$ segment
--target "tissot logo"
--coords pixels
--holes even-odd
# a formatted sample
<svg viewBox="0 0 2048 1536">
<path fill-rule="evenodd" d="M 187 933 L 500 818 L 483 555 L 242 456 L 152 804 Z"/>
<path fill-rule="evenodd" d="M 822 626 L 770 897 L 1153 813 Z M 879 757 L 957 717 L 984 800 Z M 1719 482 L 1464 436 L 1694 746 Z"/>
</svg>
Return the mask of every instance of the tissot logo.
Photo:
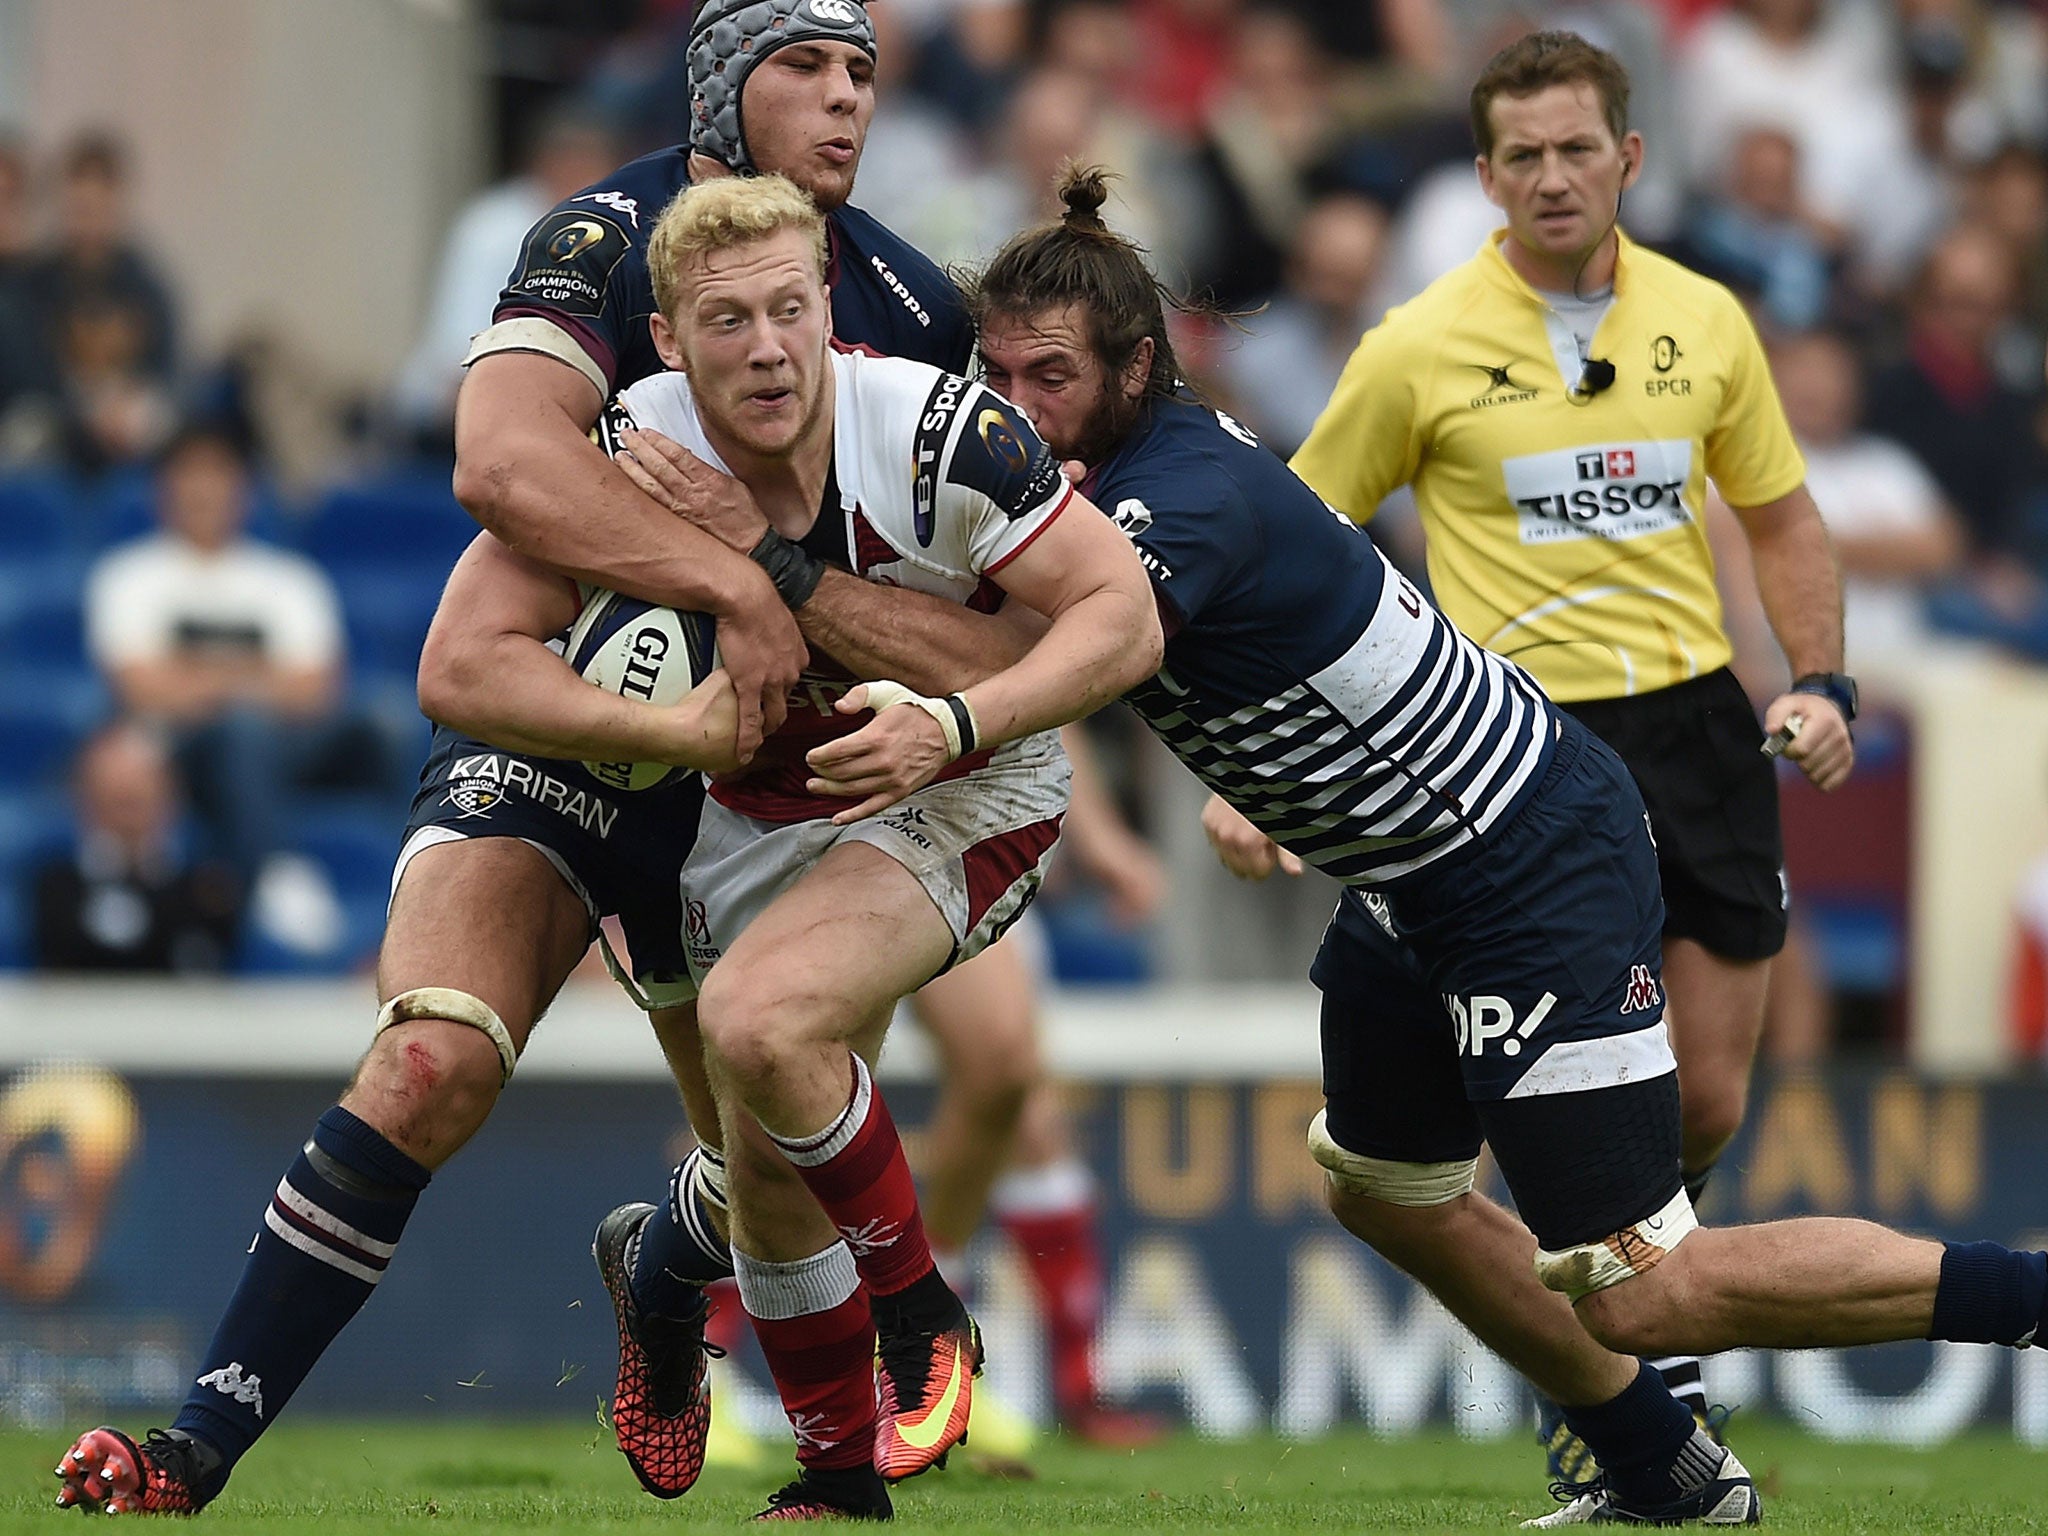
<svg viewBox="0 0 2048 1536">
<path fill-rule="evenodd" d="M 1517 518 L 1519 542 L 1532 546 L 1588 538 L 1623 541 L 1685 526 L 1692 518 L 1684 498 L 1692 463 L 1690 441 L 1645 439 L 1508 458 L 1502 461 L 1504 487 Z"/>
<path fill-rule="evenodd" d="M 1505 365 L 1470 363 L 1465 366 L 1486 374 L 1488 381 L 1484 389 L 1471 398 L 1470 405 L 1474 410 L 1504 404 L 1526 401 L 1536 397 L 1537 391 L 1533 388 L 1526 388 L 1512 378 L 1511 370 L 1516 365 L 1511 362 Z"/>
<path fill-rule="evenodd" d="M 1632 449 L 1607 449 L 1583 453 L 1577 456 L 1576 463 L 1578 477 L 1581 482 L 1634 477 L 1636 470 L 1636 455 Z"/>
</svg>

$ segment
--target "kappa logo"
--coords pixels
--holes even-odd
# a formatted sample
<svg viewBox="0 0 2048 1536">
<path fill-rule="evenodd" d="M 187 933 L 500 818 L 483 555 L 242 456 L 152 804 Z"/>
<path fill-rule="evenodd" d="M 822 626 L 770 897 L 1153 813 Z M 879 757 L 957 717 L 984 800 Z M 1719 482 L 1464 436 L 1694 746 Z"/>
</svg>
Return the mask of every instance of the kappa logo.
<svg viewBox="0 0 2048 1536">
<path fill-rule="evenodd" d="M 871 255 L 870 260 L 871 267 L 923 327 L 929 328 L 932 322 L 929 314 L 916 297 L 878 255 Z"/>
<path fill-rule="evenodd" d="M 1657 978 L 1651 967 L 1645 964 L 1638 964 L 1631 967 L 1623 1001 L 1618 1012 L 1624 1015 L 1659 1007 L 1662 1000 Z"/>
<path fill-rule="evenodd" d="M 616 191 L 607 190 L 597 192 L 581 194 L 571 199 L 572 202 L 589 202 L 609 208 L 627 217 L 637 231 L 639 224 L 639 211 L 636 199 Z"/>
<path fill-rule="evenodd" d="M 231 1362 L 226 1366 L 197 1378 L 196 1385 L 212 1388 L 240 1404 L 252 1407 L 259 1420 L 265 1416 L 260 1376 L 252 1374 L 245 1377 L 240 1362 Z"/>
<path fill-rule="evenodd" d="M 900 1224 L 877 1217 L 857 1227 L 841 1225 L 838 1229 L 856 1259 L 866 1257 L 891 1247 L 900 1239 L 902 1233 Z"/>
</svg>

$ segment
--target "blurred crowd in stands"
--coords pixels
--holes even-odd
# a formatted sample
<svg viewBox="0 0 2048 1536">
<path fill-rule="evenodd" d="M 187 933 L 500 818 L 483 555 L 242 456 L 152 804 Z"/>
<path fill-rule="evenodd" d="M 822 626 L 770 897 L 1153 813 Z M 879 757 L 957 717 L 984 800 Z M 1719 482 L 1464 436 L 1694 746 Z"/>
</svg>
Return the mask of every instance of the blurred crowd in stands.
<svg viewBox="0 0 2048 1536">
<path fill-rule="evenodd" d="M 1490 53 L 1532 27 L 1571 27 L 1616 52 L 1631 70 L 1648 163 L 1621 216 L 1633 235 L 1730 284 L 1753 307 L 1848 579 L 1849 662 L 1880 704 L 1895 680 L 1949 647 L 2048 661 L 2048 436 L 2044 436 L 2043 340 L 2048 324 L 2048 11 L 2041 0 L 877 0 L 880 100 L 854 198 L 943 263 L 969 263 L 1048 210 L 1054 169 L 1071 155 L 1119 172 L 1110 217 L 1151 249 L 1163 278 L 1218 311 L 1186 321 L 1181 354 L 1210 393 L 1285 455 L 1304 437 L 1363 328 L 1474 251 L 1497 222 L 1472 173 L 1464 91 Z M 195 358 L 182 348 L 176 293 L 127 215 L 127 155 L 110 137 L 0 146 L 0 682 L 0 875 L 0 962 L 286 969 L 358 962 L 375 938 L 385 861 L 422 738 L 406 707 L 410 663 L 439 579 L 468 530 L 445 490 L 458 357 L 490 309 L 526 228 L 553 203 L 628 157 L 685 136 L 688 0 L 495 0 L 486 8 L 504 176 L 453 217 L 413 351 L 382 396 L 355 402 L 329 431 L 354 445 L 346 483 L 284 495 L 273 474 L 293 425 L 252 384 L 249 358 Z M 1420 537 L 1397 504 L 1374 525 L 1392 555 L 1415 571 Z M 1730 604 L 1738 635 L 1760 633 L 1752 599 Z M 1772 658 L 1751 645 L 1747 681 L 1768 688 Z M 72 816 L 50 810 L 68 781 Z"/>
</svg>

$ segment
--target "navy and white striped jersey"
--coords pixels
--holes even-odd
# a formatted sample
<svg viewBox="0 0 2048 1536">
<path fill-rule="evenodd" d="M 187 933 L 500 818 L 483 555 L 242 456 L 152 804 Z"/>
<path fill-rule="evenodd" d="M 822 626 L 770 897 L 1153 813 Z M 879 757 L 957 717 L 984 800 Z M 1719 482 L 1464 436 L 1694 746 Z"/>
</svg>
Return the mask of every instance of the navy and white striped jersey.
<svg viewBox="0 0 2048 1536">
<path fill-rule="evenodd" d="M 1527 673 L 1467 640 L 1386 562 L 1362 531 L 1331 510 L 1238 423 L 1186 399 L 1156 402 L 1124 444 L 1081 487 L 1132 538 L 1153 581 L 1168 636 L 1164 666 L 1127 700 L 1195 774 L 1281 844 L 1349 885 L 1372 885 L 1398 878 L 1470 842 L 1507 818 L 1538 783 L 1558 733 L 1555 709 Z"/>
</svg>

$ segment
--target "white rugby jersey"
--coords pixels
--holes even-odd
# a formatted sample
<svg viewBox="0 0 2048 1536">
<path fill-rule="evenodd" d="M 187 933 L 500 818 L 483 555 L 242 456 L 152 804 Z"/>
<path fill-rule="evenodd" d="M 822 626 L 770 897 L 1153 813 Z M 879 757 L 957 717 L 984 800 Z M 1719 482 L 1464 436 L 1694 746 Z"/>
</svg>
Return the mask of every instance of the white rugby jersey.
<svg viewBox="0 0 2048 1536">
<path fill-rule="evenodd" d="M 1073 493 L 1055 461 L 1022 413 L 981 384 L 919 362 L 835 349 L 829 357 L 836 388 L 832 462 L 817 523 L 800 541 L 809 552 L 879 584 L 913 588 L 988 612 L 1000 605 L 1002 593 L 989 578 L 1023 550 L 1064 510 Z M 817 653 L 792 694 L 787 722 L 765 745 L 744 777 L 715 780 L 710 793 L 733 810 L 766 821 L 797 821 L 832 815 L 852 802 L 815 796 L 805 789 L 805 753 L 825 741 L 850 733 L 872 716 L 838 716 L 832 704 L 855 680 Z M 635 426 L 661 432 L 720 470 L 730 472 L 706 438 L 686 375 L 666 371 L 644 378 L 620 393 L 603 414 L 600 437 L 608 452 L 619 452 L 621 432 Z M 960 759 L 941 778 L 957 777 L 989 762 L 986 750 Z"/>
</svg>

